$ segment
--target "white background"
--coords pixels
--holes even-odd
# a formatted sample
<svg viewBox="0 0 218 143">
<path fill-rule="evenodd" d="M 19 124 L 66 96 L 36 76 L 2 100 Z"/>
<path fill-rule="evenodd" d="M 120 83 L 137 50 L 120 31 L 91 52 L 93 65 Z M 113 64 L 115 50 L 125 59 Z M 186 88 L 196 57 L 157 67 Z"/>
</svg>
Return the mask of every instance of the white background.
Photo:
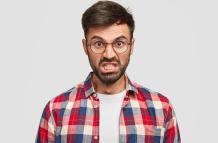
<svg viewBox="0 0 218 143">
<path fill-rule="evenodd" d="M 217 65 L 218 45 L 218 9 L 217 11 L 218 4 L 216 1 L 206 0 L 151 0 L 141 1 L 123 0 L 119 3 L 130 8 L 135 18 L 136 24 L 135 36 L 136 40 L 135 50 L 128 68 L 127 73 L 131 80 L 135 81 L 144 86 L 161 93 L 168 97 L 173 104 L 178 120 L 183 143 L 206 143 L 217 142 L 218 115 L 217 108 L 218 69 Z M 22 143 L 29 143 L 34 142 L 42 111 L 45 105 L 50 99 L 67 90 L 85 79 L 91 69 L 89 65 L 88 60 L 83 51 L 81 40 L 83 37 L 83 33 L 81 25 L 81 15 L 94 1 L 80 1 L 69 0 L 61 1 L 53 0 L 21 1 L 9 0 L 0 2 L 0 100 L 0 121 L 1 127 L 0 132 L 1 142 L 13 143 L 17 142 Z"/>
</svg>

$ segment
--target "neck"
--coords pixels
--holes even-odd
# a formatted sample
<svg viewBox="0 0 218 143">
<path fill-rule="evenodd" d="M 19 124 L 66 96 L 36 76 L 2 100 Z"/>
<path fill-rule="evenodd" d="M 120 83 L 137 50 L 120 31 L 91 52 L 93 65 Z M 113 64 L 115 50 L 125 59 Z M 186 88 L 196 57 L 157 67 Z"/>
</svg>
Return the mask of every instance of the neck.
<svg viewBox="0 0 218 143">
<path fill-rule="evenodd" d="M 125 75 L 122 75 L 121 78 L 114 83 L 110 85 L 105 84 L 99 80 L 99 79 L 94 73 L 92 79 L 92 80 L 95 91 L 99 93 L 106 94 L 114 94 L 118 93 L 122 91 L 126 88 Z"/>
</svg>

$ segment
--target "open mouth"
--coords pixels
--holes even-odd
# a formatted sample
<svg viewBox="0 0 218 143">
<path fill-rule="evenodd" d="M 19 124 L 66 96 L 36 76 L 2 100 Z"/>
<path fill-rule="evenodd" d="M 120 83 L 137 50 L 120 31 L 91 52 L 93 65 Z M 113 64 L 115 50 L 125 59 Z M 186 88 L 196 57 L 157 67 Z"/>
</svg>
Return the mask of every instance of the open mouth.
<svg viewBox="0 0 218 143">
<path fill-rule="evenodd" d="M 103 73 L 108 73 L 117 72 L 118 70 L 118 64 L 115 62 L 103 62 L 100 66 L 100 71 Z"/>
</svg>

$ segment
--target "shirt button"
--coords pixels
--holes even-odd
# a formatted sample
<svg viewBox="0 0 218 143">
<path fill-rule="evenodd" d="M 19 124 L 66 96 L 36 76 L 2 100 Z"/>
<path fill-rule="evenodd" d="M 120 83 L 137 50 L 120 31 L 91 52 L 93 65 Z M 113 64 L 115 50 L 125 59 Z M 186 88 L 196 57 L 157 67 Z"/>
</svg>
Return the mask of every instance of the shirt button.
<svg viewBox="0 0 218 143">
<path fill-rule="evenodd" d="M 94 105 L 94 108 L 97 108 L 98 106 L 99 105 Z"/>
<path fill-rule="evenodd" d="M 97 141 L 98 137 L 97 135 L 93 137 L 95 138 L 93 139 L 96 139 Z"/>
<path fill-rule="evenodd" d="M 129 99 L 128 95 L 127 97 L 124 98 L 125 101 L 128 101 Z"/>
</svg>

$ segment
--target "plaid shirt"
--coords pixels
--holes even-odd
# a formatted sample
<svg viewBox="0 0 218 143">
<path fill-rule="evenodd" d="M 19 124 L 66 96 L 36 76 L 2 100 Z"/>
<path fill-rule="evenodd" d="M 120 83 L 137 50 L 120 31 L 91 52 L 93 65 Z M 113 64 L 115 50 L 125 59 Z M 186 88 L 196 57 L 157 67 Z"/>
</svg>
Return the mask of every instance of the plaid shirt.
<svg viewBox="0 0 218 143">
<path fill-rule="evenodd" d="M 91 77 L 93 73 L 90 73 L 85 82 L 79 84 L 68 91 L 63 93 L 50 101 L 49 101 L 44 110 L 42 115 L 36 140 L 36 143 L 99 143 L 99 117 L 99 100 L 92 85 Z M 127 90 L 126 95 L 123 101 L 119 121 L 119 142 L 122 143 L 180 143 L 180 136 L 177 121 L 172 106 L 167 98 L 160 94 L 152 91 L 137 84 L 130 81 L 126 75 L 126 88 Z"/>
</svg>

